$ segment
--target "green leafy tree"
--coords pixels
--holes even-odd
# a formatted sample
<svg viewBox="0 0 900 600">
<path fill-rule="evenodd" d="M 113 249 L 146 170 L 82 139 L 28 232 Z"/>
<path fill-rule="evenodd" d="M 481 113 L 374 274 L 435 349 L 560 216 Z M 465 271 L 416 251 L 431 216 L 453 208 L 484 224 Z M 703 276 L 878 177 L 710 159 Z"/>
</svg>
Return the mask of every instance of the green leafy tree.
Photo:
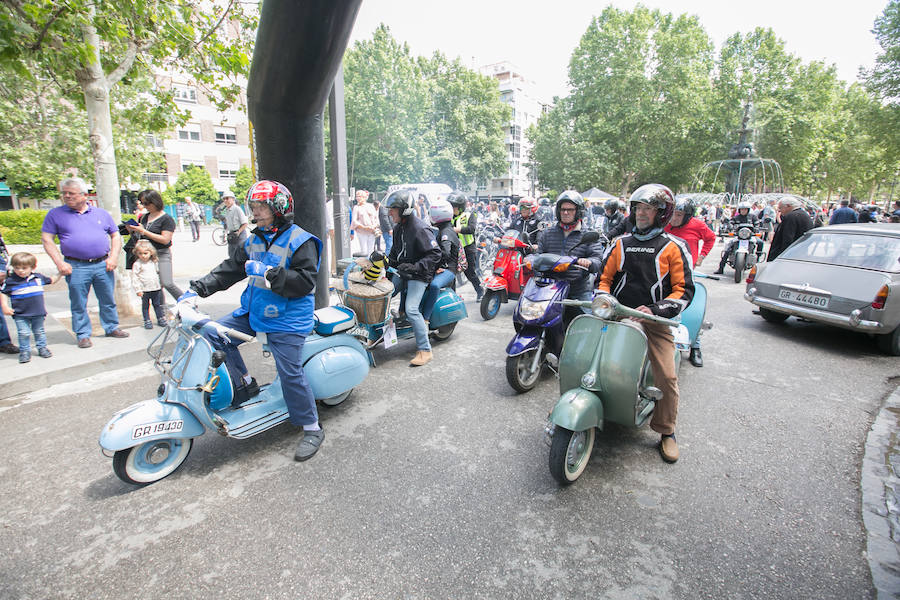
<svg viewBox="0 0 900 600">
<path fill-rule="evenodd" d="M 120 107 L 135 122 L 142 121 L 152 129 L 164 130 L 187 117 L 174 108 L 171 89 L 149 85 L 153 80 L 153 69 L 178 69 L 189 74 L 220 107 L 233 103 L 240 90 L 236 77 L 247 75 L 249 67 L 250 45 L 249 32 L 255 31 L 255 17 L 245 11 L 243 3 L 201 5 L 188 0 L 157 0 L 153 2 L 115 0 L 99 3 L 89 0 L 68 0 L 64 3 L 35 0 L 0 0 L 0 55 L 3 68 L 30 79 L 46 76 L 53 80 L 61 96 L 85 111 L 87 127 L 84 134 L 90 145 L 95 185 L 101 204 L 117 217 L 119 186 L 113 124 L 113 89 L 143 82 L 141 89 L 130 96 L 131 103 Z M 224 35 L 225 27 L 236 22 L 246 26 L 234 28 L 236 35 Z M 60 164 L 60 170 L 80 165 Z M 129 94 L 122 94 L 116 101 L 129 98 Z"/>
<path fill-rule="evenodd" d="M 593 20 L 573 53 L 569 66 L 569 80 L 572 88 L 570 117 L 575 131 L 596 152 L 603 152 L 603 171 L 611 173 L 603 183 L 624 195 L 637 181 L 664 181 L 674 188 L 691 178 L 686 174 L 683 148 L 702 146 L 704 141 L 696 139 L 708 133 L 702 125 L 707 109 L 706 102 L 713 65 L 711 41 L 696 18 L 684 15 L 677 17 L 640 6 L 629 12 L 609 6 Z"/>
<path fill-rule="evenodd" d="M 882 51 L 876 58 L 875 66 L 872 70 L 865 73 L 868 84 L 881 98 L 896 104 L 900 101 L 900 0 L 890 0 L 881 16 L 876 19 L 873 31 Z"/>
<path fill-rule="evenodd" d="M 179 176 L 169 197 L 176 202 L 182 201 L 186 196 L 191 198 L 193 202 L 201 204 L 212 205 L 219 201 L 219 196 L 212 182 L 211 176 L 207 170 L 199 166 L 190 165 Z"/>
<path fill-rule="evenodd" d="M 230 186 L 232 193 L 234 193 L 236 201 L 240 204 L 243 203 L 251 186 L 253 185 L 254 181 L 252 171 L 249 166 L 241 166 L 236 173 L 234 183 Z"/>
<path fill-rule="evenodd" d="M 394 39 L 386 25 L 380 25 L 370 40 L 357 41 L 344 55 L 345 101 L 348 165 L 351 186 L 372 190 L 384 189 L 389 185 L 422 180 L 428 171 L 429 153 L 434 143 L 428 128 L 429 88 L 407 46 Z"/>
<path fill-rule="evenodd" d="M 428 82 L 431 94 L 430 126 L 434 148 L 430 151 L 431 165 L 425 179 L 443 182 L 456 189 L 506 170 L 506 149 L 503 142 L 503 126 L 510 119 L 510 107 L 500 100 L 499 91 L 495 80 L 465 67 L 458 57 L 450 62 L 442 53 L 435 53 L 430 59 L 418 61 L 423 75 Z"/>
</svg>

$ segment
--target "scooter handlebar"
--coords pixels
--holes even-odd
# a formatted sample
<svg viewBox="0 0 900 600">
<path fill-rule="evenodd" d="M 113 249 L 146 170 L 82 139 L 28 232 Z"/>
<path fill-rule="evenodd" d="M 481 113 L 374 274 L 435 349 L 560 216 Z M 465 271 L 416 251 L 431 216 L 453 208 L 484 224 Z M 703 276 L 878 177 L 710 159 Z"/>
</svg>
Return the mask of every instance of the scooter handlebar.
<svg viewBox="0 0 900 600">
<path fill-rule="evenodd" d="M 241 332 L 233 329 L 229 329 L 225 328 L 225 333 L 231 337 L 247 342 L 252 342 L 256 338 Z"/>
<path fill-rule="evenodd" d="M 677 327 L 681 324 L 677 321 L 642 312 L 623 305 L 616 302 L 615 309 L 616 314 L 638 320 L 647 320 L 674 327 Z M 593 304 L 592 301 L 573 300 L 569 299 L 564 299 L 559 301 L 562 305 L 591 309 Z"/>
</svg>

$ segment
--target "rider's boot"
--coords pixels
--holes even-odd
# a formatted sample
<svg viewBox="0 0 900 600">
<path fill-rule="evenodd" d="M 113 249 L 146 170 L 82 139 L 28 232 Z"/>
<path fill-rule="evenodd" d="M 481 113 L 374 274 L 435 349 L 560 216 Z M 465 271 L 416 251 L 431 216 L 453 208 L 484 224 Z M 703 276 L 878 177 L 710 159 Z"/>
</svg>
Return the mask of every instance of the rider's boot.
<svg viewBox="0 0 900 600">
<path fill-rule="evenodd" d="M 702 367 L 703 363 L 702 354 L 700 348 L 691 348 L 690 353 L 689 360 L 693 366 L 698 367 Z"/>
<path fill-rule="evenodd" d="M 675 436 L 673 433 L 669 435 L 663 435 L 661 438 L 659 448 L 663 460 L 669 463 L 673 463 L 677 461 L 680 455 Z"/>
<path fill-rule="evenodd" d="M 433 356 L 432 352 L 429 350 L 418 350 L 414 358 L 409 362 L 410 366 L 422 366 L 426 364 L 432 360 Z"/>
</svg>

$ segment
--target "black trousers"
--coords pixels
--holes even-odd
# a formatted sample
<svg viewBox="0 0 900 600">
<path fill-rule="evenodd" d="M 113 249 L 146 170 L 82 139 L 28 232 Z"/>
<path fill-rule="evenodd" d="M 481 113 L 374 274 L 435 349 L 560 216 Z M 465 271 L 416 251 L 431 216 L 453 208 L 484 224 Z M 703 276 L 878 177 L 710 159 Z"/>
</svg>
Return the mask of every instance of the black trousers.
<svg viewBox="0 0 900 600">
<path fill-rule="evenodd" d="M 475 244 L 474 243 L 464 247 L 464 251 L 468 264 L 465 273 L 467 278 L 475 290 L 477 295 L 483 294 L 477 269 L 478 261 L 477 253 Z"/>
</svg>

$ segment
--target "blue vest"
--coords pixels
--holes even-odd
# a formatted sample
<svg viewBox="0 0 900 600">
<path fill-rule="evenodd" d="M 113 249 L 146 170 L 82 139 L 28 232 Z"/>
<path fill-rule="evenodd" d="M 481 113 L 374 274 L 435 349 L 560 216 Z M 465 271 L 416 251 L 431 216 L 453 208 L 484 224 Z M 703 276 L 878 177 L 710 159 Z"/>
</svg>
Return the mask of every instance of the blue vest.
<svg viewBox="0 0 900 600">
<path fill-rule="evenodd" d="M 241 307 L 232 314 L 236 317 L 249 314 L 249 323 L 253 330 L 260 332 L 291 332 L 307 334 L 312 331 L 314 323 L 314 292 L 299 298 L 287 298 L 272 292 L 266 284 L 264 277 L 250 276 L 248 284 L 241 297 Z M 250 259 L 262 262 L 267 265 L 289 269 L 292 256 L 301 245 L 310 239 L 314 239 L 321 256 L 322 244 L 320 240 L 296 225 L 291 225 L 289 229 L 281 233 L 267 249 L 266 245 L 274 238 L 274 233 L 264 232 L 265 242 L 257 235 L 250 236 L 244 243 L 244 247 Z M 317 261 L 316 270 L 321 262 Z"/>
</svg>

